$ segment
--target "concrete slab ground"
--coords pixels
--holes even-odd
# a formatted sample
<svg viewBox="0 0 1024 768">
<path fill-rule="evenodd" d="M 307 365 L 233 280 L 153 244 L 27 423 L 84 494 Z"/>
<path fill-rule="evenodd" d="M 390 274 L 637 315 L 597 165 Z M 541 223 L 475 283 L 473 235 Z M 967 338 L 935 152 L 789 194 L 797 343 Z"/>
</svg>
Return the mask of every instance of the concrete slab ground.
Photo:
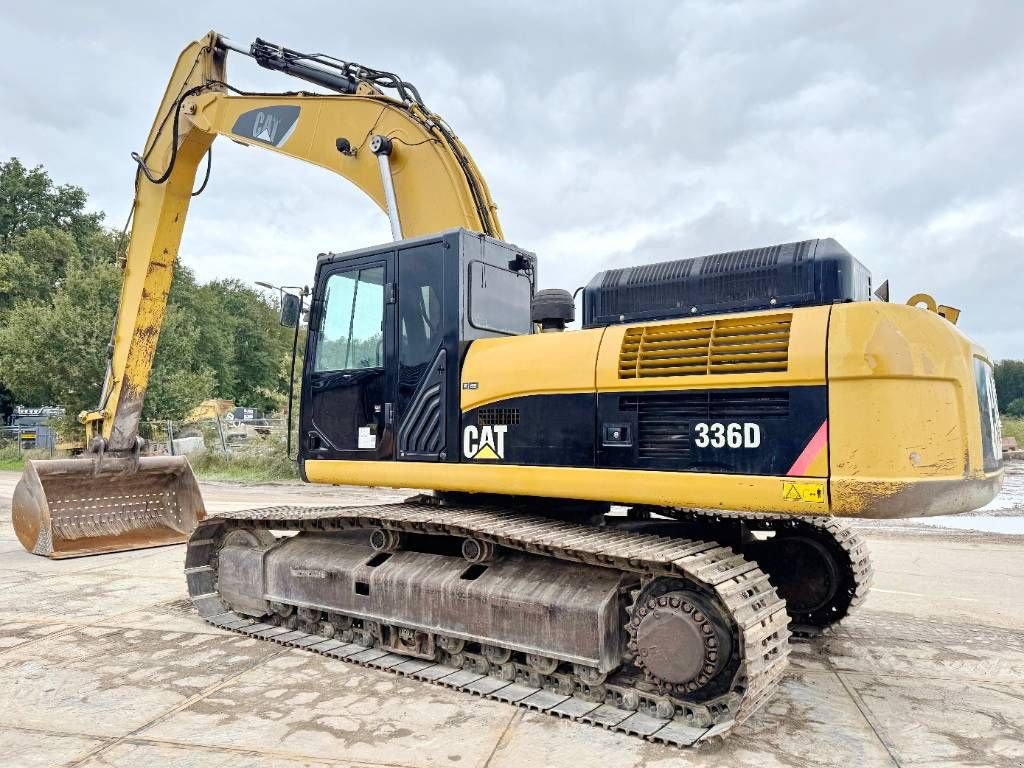
<svg viewBox="0 0 1024 768">
<path fill-rule="evenodd" d="M 386 766 L 504 768 L 599 765 L 603 768 L 689 766 L 1024 766 L 1024 542 L 1021 537 L 913 527 L 864 527 L 876 564 L 876 588 L 863 608 L 828 638 L 795 644 L 791 673 L 770 705 L 723 741 L 694 750 L 680 750 L 522 710 L 395 675 L 249 639 L 209 627 L 191 612 L 182 575 L 183 545 L 53 563 L 23 552 L 10 527 L 9 508 L 16 473 L 0 473 L 0 765 L 88 768 L 135 766 L 322 768 Z M 269 505 L 383 502 L 405 497 L 404 492 L 284 485 L 250 486 L 203 483 L 203 492 L 211 511 Z M 1001 513 L 1024 512 L 1013 503 Z"/>
</svg>

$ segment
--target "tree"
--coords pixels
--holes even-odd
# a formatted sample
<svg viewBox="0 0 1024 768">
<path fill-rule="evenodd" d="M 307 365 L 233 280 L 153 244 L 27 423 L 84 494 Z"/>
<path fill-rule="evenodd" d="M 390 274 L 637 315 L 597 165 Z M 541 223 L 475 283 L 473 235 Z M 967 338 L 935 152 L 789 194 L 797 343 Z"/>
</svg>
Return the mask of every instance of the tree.
<svg viewBox="0 0 1024 768">
<path fill-rule="evenodd" d="M 71 413 L 96 406 L 106 365 L 105 352 L 109 340 L 120 283 L 120 271 L 111 263 L 86 268 L 76 256 L 69 264 L 64 279 L 45 301 L 19 301 L 7 314 L 6 320 L 0 327 L 0 381 L 18 402 L 35 405 L 60 403 Z"/>
<path fill-rule="evenodd" d="M 229 331 L 233 363 L 228 380 L 219 383 L 218 395 L 245 405 L 250 405 L 268 411 L 275 406 L 274 393 L 286 391 L 287 383 L 280 371 L 282 361 L 290 356 L 291 332 L 279 325 L 277 310 L 258 293 L 237 280 L 220 280 L 208 284 L 201 289 L 213 304 L 217 306 L 222 317 L 221 327 Z"/>
<path fill-rule="evenodd" d="M 29 170 L 15 157 L 0 165 L 0 250 L 6 251 L 14 237 L 25 233 L 32 229 L 50 226 L 64 231 L 71 235 L 81 247 L 92 234 L 101 229 L 102 213 L 85 211 L 87 196 L 82 188 L 72 185 L 55 186 L 47 173 L 41 165 Z"/>
<path fill-rule="evenodd" d="M 64 277 L 69 261 L 80 256 L 79 247 L 69 234 L 54 227 L 43 227 L 30 230 L 11 239 L 9 252 L 0 254 L 0 315 L 20 300 L 45 301 L 59 280 Z"/>
<path fill-rule="evenodd" d="M 6 326 L 6 316 L 19 301 L 44 302 L 56 281 L 63 276 L 67 260 L 79 249 L 90 255 L 104 250 L 111 237 L 101 229 L 102 214 L 85 212 L 87 197 L 82 188 L 71 185 L 55 186 L 41 165 L 29 170 L 15 157 L 8 161 L 0 164 L 0 327 Z M 0 382 L 0 417 L 6 418 L 14 407 L 15 395 Z M 8 367 L 8 362 L 0 355 L 0 371 Z"/>
<path fill-rule="evenodd" d="M 180 267 L 176 269 L 169 300 L 197 318 L 198 334 L 196 345 L 201 362 L 215 373 L 215 397 L 232 400 L 239 404 L 266 410 L 273 410 L 280 403 L 280 394 L 287 390 L 287 378 L 281 375 L 281 363 L 290 357 L 291 331 L 279 326 L 277 308 L 256 291 L 237 280 L 221 280 L 198 286 L 190 270 Z"/>
<path fill-rule="evenodd" d="M 160 335 L 144 404 L 143 417 L 149 419 L 181 419 L 201 401 L 214 395 L 215 375 L 213 370 L 202 362 L 197 343 L 200 335 L 197 320 L 185 310 L 175 305 L 169 305 Z"/>
<path fill-rule="evenodd" d="M 71 413 L 97 407 L 106 366 L 106 350 L 114 320 L 114 310 L 120 292 L 121 272 L 112 262 L 86 266 L 78 256 L 69 263 L 65 277 L 45 302 L 20 302 L 8 314 L 6 323 L 0 329 L 0 381 L 19 402 L 61 404 Z M 199 335 L 195 318 L 186 311 L 172 304 L 168 309 L 158 344 L 145 402 L 144 418 L 181 418 L 199 402 L 213 394 L 214 372 L 200 360 L 196 343 Z"/>
<path fill-rule="evenodd" d="M 0 407 L 6 416 L 14 402 L 36 405 L 60 404 L 71 413 L 96 407 L 106 367 L 106 355 L 122 280 L 117 258 L 123 251 L 124 235 L 102 229 L 102 214 L 85 212 L 87 197 L 83 189 L 70 185 L 55 186 L 42 166 L 27 170 L 16 158 L 0 165 Z M 291 332 L 278 326 L 275 306 L 238 280 L 223 280 L 200 286 L 190 270 L 177 264 L 149 382 L 143 416 L 150 419 L 180 418 L 200 402 L 212 395 L 270 411 L 281 403 L 288 381 L 280 372 L 290 352 Z"/>
<path fill-rule="evenodd" d="M 52 284 L 41 270 L 29 262 L 18 252 L 0 254 L 0 323 L 8 311 L 12 309 L 18 301 L 26 300 L 39 302 L 44 300 L 52 288 Z"/>
<path fill-rule="evenodd" d="M 994 363 L 994 376 L 998 402 L 1002 412 L 1008 413 L 1007 407 L 1014 401 L 1024 397 L 1024 361 L 1018 360 L 1005 360 Z"/>
</svg>

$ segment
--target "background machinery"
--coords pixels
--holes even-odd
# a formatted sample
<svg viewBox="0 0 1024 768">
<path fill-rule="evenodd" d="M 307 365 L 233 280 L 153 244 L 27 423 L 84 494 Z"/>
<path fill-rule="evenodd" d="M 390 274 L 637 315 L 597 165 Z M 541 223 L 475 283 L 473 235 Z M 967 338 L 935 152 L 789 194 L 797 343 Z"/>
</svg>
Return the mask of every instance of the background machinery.
<svg viewBox="0 0 1024 768">
<path fill-rule="evenodd" d="M 158 523 L 176 539 L 193 530 L 185 559 L 189 591 L 200 614 L 218 626 L 663 741 L 685 745 L 727 732 L 770 697 L 786 667 L 790 633 L 817 633 L 841 620 L 867 593 L 872 569 L 862 541 L 839 518 L 947 514 L 976 508 L 996 495 L 1002 474 L 990 360 L 954 324 L 956 312 L 919 295 L 910 307 L 874 299 L 870 273 L 834 240 L 822 239 L 601 272 L 584 288 L 582 329 L 565 331 L 576 310 L 568 292 L 536 290 L 537 258 L 503 240 L 486 186 L 465 150 L 412 86 L 392 75 L 320 55 L 309 56 L 258 41 L 248 51 L 257 61 L 335 91 L 329 96 L 241 94 L 224 83 L 223 51 L 236 48 L 213 33 L 184 51 L 140 163 L 134 223 L 112 360 L 100 410 L 83 415 L 96 456 L 90 462 L 33 462 L 15 496 L 15 523 L 26 546 L 51 555 L 30 534 L 96 513 L 130 545 L 136 528 Z M 299 467 L 308 482 L 418 488 L 430 492 L 391 506 L 256 509 L 206 518 L 185 459 L 156 467 L 134 457 L 136 428 L 173 262 L 197 166 L 216 134 L 318 163 L 349 178 L 388 212 L 396 242 L 319 259 L 312 295 L 299 421 Z M 123 483 L 145 483 L 165 501 L 139 509 Z"/>
<path fill-rule="evenodd" d="M 52 451 L 57 447 L 59 438 L 52 426 L 52 420 L 65 417 L 65 410 L 59 406 L 28 407 L 19 405 L 15 407 L 9 419 L 9 426 L 0 430 L 3 435 L 13 440 L 21 450 L 36 449 L 48 449 Z"/>
</svg>

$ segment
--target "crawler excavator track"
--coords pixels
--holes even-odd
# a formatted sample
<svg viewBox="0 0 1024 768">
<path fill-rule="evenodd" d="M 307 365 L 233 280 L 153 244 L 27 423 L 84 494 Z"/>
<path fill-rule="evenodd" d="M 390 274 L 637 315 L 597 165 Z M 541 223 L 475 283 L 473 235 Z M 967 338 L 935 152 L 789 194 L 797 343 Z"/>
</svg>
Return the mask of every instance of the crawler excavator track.
<svg viewBox="0 0 1024 768">
<path fill-rule="evenodd" d="M 443 506 L 420 499 L 400 504 L 359 507 L 279 507 L 224 514 L 202 521 L 189 542 L 185 565 L 189 591 L 201 617 L 217 627 L 359 664 L 384 669 L 511 704 L 683 747 L 727 733 L 770 699 L 787 667 L 790 635 L 785 603 L 758 565 L 719 542 L 665 537 L 566 522 L 483 507 Z M 384 617 L 301 598 L 288 603 L 275 594 L 273 567 L 283 568 L 278 585 L 305 582 L 343 602 L 353 586 L 358 593 L 399 591 L 401 569 L 415 566 L 417 583 L 453 564 L 469 573 L 493 563 L 499 588 L 502 568 L 513 575 L 518 567 L 529 583 L 519 594 L 487 595 L 487 608 L 496 612 L 508 600 L 519 625 L 542 627 L 547 615 L 563 647 L 548 647 L 540 640 L 475 637 L 464 630 L 474 622 L 466 615 L 454 623 L 464 631 L 423 631 L 421 622 Z M 609 578 L 613 586 L 595 616 L 608 618 L 612 650 L 618 654 L 609 665 L 588 661 L 584 640 L 593 622 L 573 623 L 577 610 L 590 611 L 592 607 L 573 604 L 572 596 L 601 590 Z M 407 551 L 398 543 L 417 540 L 472 543 L 455 557 Z M 470 605 L 472 592 L 464 591 L 449 600 L 421 601 L 420 610 L 440 610 L 438 604 Z M 361 575 L 394 554 L 391 581 Z M 350 574 L 342 573 L 345 560 L 359 563 Z M 298 533 L 277 539 L 269 531 Z M 691 644 L 668 646 L 682 637 Z M 536 602 L 542 592 L 552 603 Z"/>
<path fill-rule="evenodd" d="M 873 579 L 873 568 L 866 542 L 847 522 L 831 517 L 798 517 L 782 514 L 726 512 L 713 510 L 683 510 L 658 508 L 656 512 L 677 521 L 689 524 L 688 534 L 729 544 L 764 570 L 786 603 L 791 618 L 790 631 L 796 637 L 813 637 L 821 635 L 841 622 L 867 598 Z M 771 537 L 764 539 L 752 537 L 756 533 L 767 533 Z"/>
</svg>

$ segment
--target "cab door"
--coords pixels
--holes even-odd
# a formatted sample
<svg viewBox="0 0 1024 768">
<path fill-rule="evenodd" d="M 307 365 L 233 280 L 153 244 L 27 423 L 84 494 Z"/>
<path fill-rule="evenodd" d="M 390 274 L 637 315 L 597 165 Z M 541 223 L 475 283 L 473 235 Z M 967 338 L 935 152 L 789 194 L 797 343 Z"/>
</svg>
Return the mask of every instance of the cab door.
<svg viewBox="0 0 1024 768">
<path fill-rule="evenodd" d="M 449 422 L 458 415 L 450 406 L 449 400 L 458 394 L 457 379 L 458 366 L 457 297 L 450 285 L 455 277 L 446 257 L 450 250 L 445 242 L 439 240 L 401 248 L 397 254 L 397 301 L 395 331 L 395 367 L 397 371 L 394 394 L 397 447 L 397 459 L 404 461 L 443 461 L 457 458 L 457 452 L 449 452 L 449 436 L 456 432 L 458 426 Z"/>
<path fill-rule="evenodd" d="M 394 346 L 394 254 L 378 254 L 370 257 L 323 264 L 320 269 L 311 312 L 300 413 L 301 456 L 303 460 L 332 459 L 389 460 L 395 458 L 393 417 L 394 366 L 387 363 Z"/>
</svg>

